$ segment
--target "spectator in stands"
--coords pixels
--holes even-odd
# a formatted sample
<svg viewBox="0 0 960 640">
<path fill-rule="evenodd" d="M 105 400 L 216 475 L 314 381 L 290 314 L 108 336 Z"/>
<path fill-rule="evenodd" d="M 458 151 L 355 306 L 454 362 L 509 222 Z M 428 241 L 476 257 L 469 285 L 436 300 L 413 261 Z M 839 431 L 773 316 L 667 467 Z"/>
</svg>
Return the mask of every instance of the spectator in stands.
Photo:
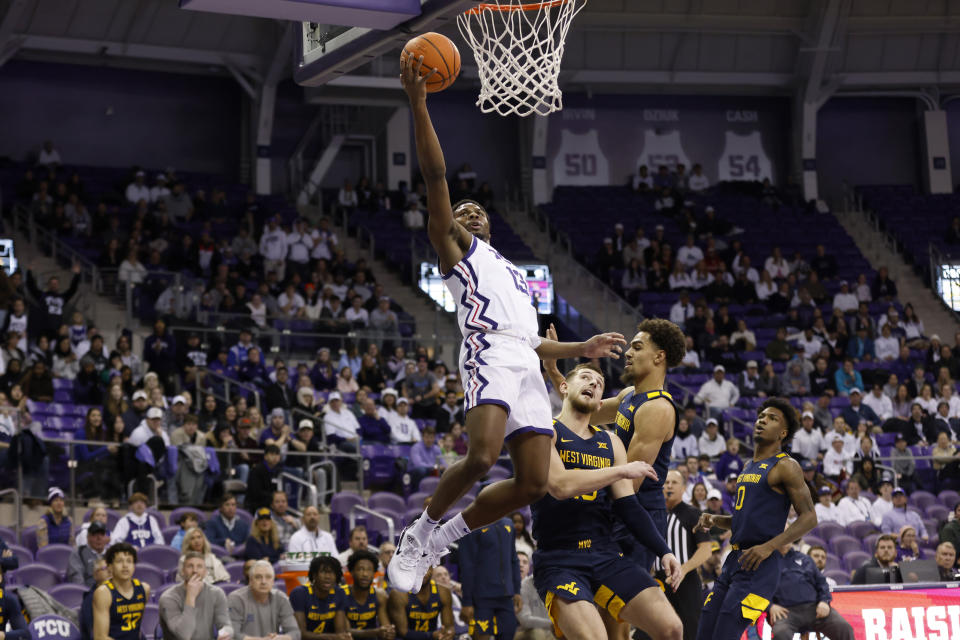
<svg viewBox="0 0 960 640">
<path fill-rule="evenodd" d="M 819 428 L 815 428 L 815 421 L 814 414 L 809 411 L 803 411 L 801 418 L 801 429 L 797 431 L 792 441 L 792 451 L 806 460 L 816 461 L 822 459 L 822 452 L 827 448 L 822 433 Z"/>
<path fill-rule="evenodd" d="M 440 393 L 440 388 L 437 378 L 428 369 L 428 358 L 424 355 L 418 357 L 415 371 L 405 377 L 403 384 L 403 396 L 409 399 L 413 404 L 413 417 L 420 419 L 431 419 L 436 405 L 436 399 Z"/>
<path fill-rule="evenodd" d="M 320 515 L 317 507 L 310 505 L 303 510 L 303 525 L 291 538 L 286 550 L 291 553 L 304 552 L 326 554 L 333 556 L 337 555 L 337 549 L 332 535 L 319 527 Z"/>
<path fill-rule="evenodd" d="M 350 367 L 342 367 L 337 378 L 337 391 L 341 394 L 356 394 L 360 389 L 358 382 L 354 377 Z"/>
<path fill-rule="evenodd" d="M 227 597 L 227 602 L 231 625 L 236 640 L 267 638 L 274 640 L 300 640 L 301 636 L 298 624 L 287 596 L 282 592 L 274 588 L 276 576 L 271 562 L 257 561 L 251 567 L 249 577 L 249 586 L 234 591 Z"/>
<path fill-rule="evenodd" d="M 174 387 L 173 377 L 176 371 L 176 343 L 174 337 L 166 332 L 166 323 L 158 319 L 154 324 L 154 333 L 146 339 L 144 345 L 144 360 L 148 365 L 150 370 L 155 373 L 164 386 L 170 388 Z"/>
<path fill-rule="evenodd" d="M 120 265 L 117 279 L 121 282 L 136 285 L 142 284 L 145 280 L 147 276 L 147 269 L 139 259 L 139 251 L 137 247 L 133 246 L 129 250 L 126 257 Z"/>
<path fill-rule="evenodd" d="M 835 385 L 837 392 L 840 396 L 848 396 L 854 388 L 859 391 L 863 386 L 863 380 L 860 372 L 854 369 L 854 361 L 850 358 L 845 358 L 842 367 L 835 372 Z"/>
<path fill-rule="evenodd" d="M 843 477 L 848 476 L 853 473 L 853 467 L 852 456 L 844 448 L 844 441 L 840 438 L 835 438 L 830 441 L 829 447 L 823 458 L 823 472 L 826 477 L 835 482 L 839 482 Z"/>
<path fill-rule="evenodd" d="M 374 554 L 378 553 L 378 549 L 368 543 L 368 536 L 366 526 L 359 525 L 350 530 L 348 541 L 348 548 L 342 552 L 339 553 L 337 557 L 340 562 L 345 565 L 353 554 L 363 551 L 367 551 Z"/>
<path fill-rule="evenodd" d="M 150 407 L 146 413 L 146 417 L 130 434 L 126 442 L 132 447 L 136 448 L 146 443 L 153 438 L 160 438 L 165 446 L 171 446 L 169 436 L 163 428 L 163 410 L 158 407 Z"/>
<path fill-rule="evenodd" d="M 861 488 L 857 482 L 851 480 L 847 483 L 846 490 L 846 495 L 841 499 L 837 505 L 839 517 L 837 521 L 842 525 L 846 526 L 854 522 L 870 520 L 872 506 L 869 500 L 860 494 Z"/>
<path fill-rule="evenodd" d="M 276 381 L 265 388 L 265 402 L 268 408 L 272 410 L 278 408 L 287 411 L 292 407 L 294 395 L 289 385 L 289 372 L 285 366 L 278 366 L 275 370 Z"/>
<path fill-rule="evenodd" d="M 892 493 L 893 507 L 882 517 L 880 528 L 885 533 L 899 533 L 904 526 L 912 526 L 924 542 L 930 538 L 923 521 L 916 512 L 907 509 L 907 495 L 902 487 L 896 487 Z"/>
<path fill-rule="evenodd" d="M 684 264 L 678 260 L 674 265 L 672 270 L 668 279 L 668 283 L 671 291 L 682 291 L 691 289 L 693 284 Z"/>
<path fill-rule="evenodd" d="M 912 561 L 924 558 L 925 554 L 920 548 L 916 540 L 916 532 L 915 528 L 909 525 L 905 525 L 900 529 L 897 556 L 897 562 L 903 562 Z"/>
<path fill-rule="evenodd" d="M 809 375 L 803 371 L 803 362 L 799 359 L 793 359 L 788 363 L 786 372 L 781 379 L 781 388 L 780 395 L 801 396 L 807 395 L 808 391 Z"/>
<path fill-rule="evenodd" d="M 948 582 L 960 580 L 960 570 L 956 565 L 956 548 L 951 542 L 945 541 L 937 545 L 935 560 L 940 576 L 940 581 Z"/>
<path fill-rule="evenodd" d="M 795 634 L 813 631 L 835 640 L 854 640 L 853 628 L 830 604 L 832 596 L 827 582 L 814 560 L 795 550 L 789 542 L 778 550 L 783 555 L 781 580 L 769 610 L 769 620 L 773 625 L 773 639 L 778 640 L 792 639 Z"/>
<path fill-rule="evenodd" d="M 65 577 L 65 582 L 84 585 L 89 588 L 94 587 L 96 583 L 95 574 L 96 565 L 103 556 L 109 539 L 109 535 L 103 523 L 96 521 L 90 524 L 86 531 L 86 539 L 85 544 L 78 546 L 76 550 L 72 551 L 68 559 Z"/>
<path fill-rule="evenodd" d="M 690 456 L 695 456 L 699 455 L 696 437 L 691 433 L 689 425 L 685 419 L 679 418 L 677 430 L 675 434 L 671 457 L 675 459 L 680 458 L 686 459 Z"/>
<path fill-rule="evenodd" d="M 745 320 L 741 319 L 737 321 L 736 330 L 732 331 L 730 335 L 730 342 L 736 350 L 751 351 L 756 348 L 757 340 L 755 333 L 747 327 Z"/>
<path fill-rule="evenodd" d="M 212 544 L 224 547 L 231 554 L 235 547 L 244 543 L 249 535 L 250 527 L 248 523 L 237 515 L 237 499 L 231 492 L 225 492 L 222 497 L 218 511 L 206 521 L 204 527 L 207 538 Z"/>
<path fill-rule="evenodd" d="M 188 531 L 199 526 L 199 518 L 194 512 L 186 512 L 182 514 L 177 522 L 179 528 L 170 543 L 170 546 L 178 550 L 182 550 L 184 538 Z"/>
<path fill-rule="evenodd" d="M 941 484 L 945 483 L 954 478 L 960 478 L 960 454 L 958 454 L 957 449 L 950 441 L 950 432 L 946 431 L 938 431 L 937 436 L 936 444 L 931 451 L 931 455 L 933 458 L 933 467 L 937 474 L 938 482 Z"/>
<path fill-rule="evenodd" d="M 260 447 L 266 447 L 272 445 L 277 447 L 283 455 L 287 449 L 291 435 L 291 427 L 286 424 L 285 412 L 279 408 L 275 408 L 270 413 L 268 427 L 261 432 L 259 438 L 259 443 Z"/>
<path fill-rule="evenodd" d="M 201 528 L 195 527 L 187 531 L 183 539 L 176 577 L 179 580 L 186 578 L 184 568 L 187 557 L 192 554 L 198 554 L 202 557 L 206 571 L 203 580 L 209 584 L 230 581 L 230 576 L 225 569 L 222 563 L 212 552 L 210 543 Z"/>
<path fill-rule="evenodd" d="M 327 407 L 323 415 L 323 427 L 328 442 L 347 452 L 356 452 L 359 444 L 359 423 L 353 413 L 348 409 L 344 408 L 341 393 L 334 391 L 329 394 L 328 398 Z"/>
<path fill-rule="evenodd" d="M 71 545 L 71 537 L 72 523 L 66 512 L 63 491 L 57 487 L 50 487 L 47 498 L 48 509 L 41 517 L 37 525 L 37 547 L 41 548 L 50 544 L 60 544 Z"/>
<path fill-rule="evenodd" d="M 34 402 L 52 402 L 54 393 L 53 380 L 53 376 L 43 360 L 37 360 L 31 367 L 20 383 L 24 395 Z"/>
<path fill-rule="evenodd" d="M 866 404 L 862 400 L 862 391 L 857 387 L 853 387 L 849 389 L 850 405 L 842 410 L 841 414 L 846 422 L 851 428 L 856 429 L 861 422 L 866 423 L 869 428 L 880 425 L 881 421 L 878 415 Z"/>
<path fill-rule="evenodd" d="M 646 191 L 652 189 L 653 185 L 653 176 L 650 175 L 646 165 L 640 165 L 637 174 L 632 177 L 632 186 L 634 191 Z"/>
<path fill-rule="evenodd" d="M 272 500 L 272 494 L 276 479 L 283 470 L 281 462 L 282 454 L 280 447 L 275 444 L 265 445 L 263 459 L 251 468 L 247 482 L 247 491 L 245 497 L 245 506 L 247 510 L 252 512 L 258 509 L 268 507 Z"/>
<path fill-rule="evenodd" d="M 682 328 L 685 326 L 686 321 L 694 316 L 695 310 L 694 306 L 691 304 L 689 292 L 683 290 L 680 294 L 678 301 L 671 307 L 670 314 L 670 320 Z"/>
<path fill-rule="evenodd" d="M 280 226 L 280 217 L 278 213 L 269 219 L 267 225 L 264 229 L 259 244 L 259 252 L 263 259 L 264 276 L 272 272 L 276 274 L 277 279 L 281 281 L 285 279 L 287 247 L 287 235 Z"/>
<path fill-rule="evenodd" d="M 690 191 L 698 193 L 704 191 L 709 188 L 710 184 L 709 180 L 703 173 L 702 166 L 698 163 L 693 165 L 691 174 L 689 177 L 687 187 Z"/>
<path fill-rule="evenodd" d="M 465 419 L 463 408 L 463 404 L 459 399 L 456 391 L 446 390 L 444 396 L 444 402 L 440 406 L 436 412 L 436 428 L 439 433 L 444 433 L 449 432 L 454 424 L 464 425 Z M 447 376 L 449 381 L 451 375 L 454 375 L 454 383 L 456 380 L 454 373 Z"/>
<path fill-rule="evenodd" d="M 838 508 L 832 499 L 832 489 L 827 486 L 823 486 L 818 491 L 818 502 L 815 506 L 818 522 L 839 522 L 840 518 L 840 513 Z"/>
<path fill-rule="evenodd" d="M 411 476 L 411 487 L 418 487 L 421 479 L 427 475 L 436 472 L 438 476 L 446 466 L 440 447 L 436 443 L 436 430 L 429 426 L 422 430 L 422 439 L 414 444 L 410 450 L 409 465 L 407 469 Z"/>
<path fill-rule="evenodd" d="M 678 250 L 676 263 L 681 264 L 684 269 L 688 271 L 696 267 L 698 263 L 704 259 L 704 255 L 702 249 L 695 244 L 695 236 L 689 233 L 686 238 L 685 245 Z"/>
<path fill-rule="evenodd" d="M 834 296 L 833 303 L 833 307 L 842 311 L 846 314 L 851 314 L 857 311 L 859 304 L 856 294 L 850 291 L 849 284 L 844 280 L 840 282 L 840 291 Z"/>
<path fill-rule="evenodd" d="M 870 394 L 863 398 L 862 404 L 868 407 L 875 413 L 879 419 L 874 423 L 878 425 L 893 417 L 893 406 L 891 398 L 884 394 L 883 388 L 879 383 L 875 383 Z"/>
<path fill-rule="evenodd" d="M 892 335 L 890 324 L 885 324 L 881 329 L 881 337 L 877 338 L 874 344 L 874 348 L 877 360 L 881 362 L 891 362 L 899 356 L 900 348 L 900 340 Z"/>
<path fill-rule="evenodd" d="M 154 544 L 165 544 L 161 529 L 157 518 L 147 512 L 148 499 L 145 494 L 137 492 L 132 494 L 128 500 L 130 511 L 118 520 L 110 536 L 111 542 L 115 544 L 121 542 L 127 543 L 137 548 L 141 548 Z"/>
<path fill-rule="evenodd" d="M 787 335 L 785 327 L 778 327 L 775 335 L 775 339 L 769 342 L 765 349 L 765 355 L 770 360 L 784 362 L 788 361 L 793 356 L 793 349 L 790 344 L 786 339 Z"/>
<path fill-rule="evenodd" d="M 720 457 L 715 466 L 716 474 L 718 478 L 729 478 L 733 474 L 739 474 L 743 469 L 744 464 L 739 454 L 740 442 L 737 438 L 729 438 L 727 441 L 727 449 Z"/>
<path fill-rule="evenodd" d="M 211 629 L 219 640 L 231 640 L 233 633 L 227 607 L 226 596 L 222 590 L 212 585 L 203 554 L 198 552 L 191 551 L 182 555 L 178 575 L 183 578 L 180 584 L 164 591 L 159 600 L 159 617 L 164 636 L 176 640 L 197 640 L 211 638 Z"/>
<path fill-rule="evenodd" d="M 740 396 L 739 390 L 733 383 L 725 379 L 725 367 L 719 364 L 714 367 L 713 378 L 703 384 L 694 399 L 696 403 L 705 405 L 711 414 L 720 412 L 725 409 L 735 406 Z"/>
<path fill-rule="evenodd" d="M 256 510 L 253 524 L 250 535 L 245 543 L 244 558 L 250 560 L 266 560 L 272 564 L 278 561 L 284 550 L 280 543 L 277 529 L 272 519 L 270 509 L 265 506 Z"/>
<path fill-rule="evenodd" d="M 127 185 L 125 192 L 125 197 L 127 202 L 135 205 L 142 201 L 147 203 L 151 202 L 150 189 L 146 184 L 144 171 L 140 170 L 135 173 L 134 181 Z"/>
<path fill-rule="evenodd" d="M 384 418 L 379 415 L 378 409 L 374 400 L 368 397 L 363 400 L 362 407 L 363 412 L 358 419 L 362 440 L 390 444 L 391 426 Z"/>
<path fill-rule="evenodd" d="M 896 539 L 894 535 L 885 534 L 880 536 L 876 542 L 874 556 L 854 572 L 851 584 L 899 583 L 903 582 L 896 560 Z"/>
<path fill-rule="evenodd" d="M 52 140 L 45 140 L 37 158 L 36 166 L 52 171 L 54 171 L 62 165 L 62 160 L 58 150 L 54 146 Z M 32 175 L 32 172 L 27 171 L 28 175 Z"/>
<path fill-rule="evenodd" d="M 300 522 L 289 510 L 286 492 L 282 491 L 273 491 L 270 508 L 271 512 L 271 516 L 277 529 L 282 548 L 287 548 L 289 541 L 292 536 L 300 527 Z"/>
<path fill-rule="evenodd" d="M 897 288 L 895 283 L 889 276 L 889 272 L 886 266 L 881 266 L 878 271 L 871 288 L 871 293 L 874 300 L 879 300 L 891 301 L 897 297 Z"/>
<path fill-rule="evenodd" d="M 390 428 L 390 439 L 393 444 L 413 444 L 421 440 L 421 435 L 420 430 L 415 422 L 409 415 L 409 401 L 404 397 L 400 397 L 396 403 L 396 410 L 388 421 Z"/>
<path fill-rule="evenodd" d="M 417 231 L 423 229 L 425 225 L 425 220 L 418 201 L 409 201 L 403 213 L 402 219 L 404 227 L 412 231 Z"/>
<path fill-rule="evenodd" d="M 726 449 L 726 442 L 724 437 L 719 434 L 719 428 L 717 418 L 709 418 L 706 422 L 705 430 L 698 440 L 698 450 L 701 455 L 707 455 L 714 459 L 718 458 Z"/>
<path fill-rule="evenodd" d="M 304 299 L 297 291 L 295 285 L 291 283 L 286 286 L 283 293 L 280 294 L 277 300 L 278 310 L 281 314 L 291 318 L 303 316 L 306 303 Z"/>
<path fill-rule="evenodd" d="M 397 315 L 390 309 L 391 299 L 387 296 L 380 296 L 377 303 L 377 307 L 370 311 L 369 316 L 369 327 L 386 335 L 396 334 L 399 330 L 399 321 Z"/>
</svg>

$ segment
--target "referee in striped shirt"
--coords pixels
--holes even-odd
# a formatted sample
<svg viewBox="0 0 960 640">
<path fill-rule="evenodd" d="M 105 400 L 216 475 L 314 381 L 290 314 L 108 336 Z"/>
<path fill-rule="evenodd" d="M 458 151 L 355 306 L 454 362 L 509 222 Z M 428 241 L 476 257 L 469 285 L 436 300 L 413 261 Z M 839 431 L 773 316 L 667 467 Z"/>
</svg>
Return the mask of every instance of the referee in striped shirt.
<svg viewBox="0 0 960 640">
<path fill-rule="evenodd" d="M 696 636 L 702 604 L 702 586 L 699 575 L 698 568 L 710 558 L 712 553 L 712 540 L 708 532 L 696 530 L 701 513 L 698 509 L 682 501 L 685 485 L 683 477 L 678 470 L 670 470 L 667 475 L 663 488 L 668 516 L 666 540 L 671 550 L 681 563 L 682 580 L 676 592 L 666 589 L 666 595 L 683 623 L 684 631 L 684 640 L 694 640 Z M 656 577 L 663 583 L 664 577 L 658 561 Z"/>
</svg>

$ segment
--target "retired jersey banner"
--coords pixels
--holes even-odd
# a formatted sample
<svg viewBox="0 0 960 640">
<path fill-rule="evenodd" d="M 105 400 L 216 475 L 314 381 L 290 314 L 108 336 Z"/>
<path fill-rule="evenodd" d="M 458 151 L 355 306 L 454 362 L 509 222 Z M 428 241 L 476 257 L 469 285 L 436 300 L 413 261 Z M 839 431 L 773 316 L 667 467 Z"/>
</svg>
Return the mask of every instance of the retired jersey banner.
<svg viewBox="0 0 960 640">
<path fill-rule="evenodd" d="M 711 183 L 727 180 L 761 181 L 767 177 L 776 184 L 787 168 L 786 157 L 789 147 L 789 104 L 786 100 L 752 97 L 739 98 L 676 96 L 599 96 L 592 98 L 576 94 L 565 94 L 565 109 L 550 116 L 547 140 L 547 165 L 553 186 L 596 186 L 628 184 L 640 165 L 646 165 L 653 176 L 660 165 L 672 169 L 683 163 L 689 176 L 693 164 L 699 163 Z"/>
<path fill-rule="evenodd" d="M 910 588 L 906 585 L 897 585 L 887 590 L 850 590 L 833 592 L 832 607 L 852 625 L 856 640 L 960 640 L 960 584 L 952 583 L 956 586 Z M 768 623 L 760 626 L 759 640 L 767 640 L 772 637 L 772 628 Z M 797 636 L 794 640 L 806 640 L 819 637 L 814 634 L 803 633 Z M 818 636 L 824 640 L 831 640 L 825 636 Z M 744 637 L 751 637 L 749 631 Z"/>
</svg>

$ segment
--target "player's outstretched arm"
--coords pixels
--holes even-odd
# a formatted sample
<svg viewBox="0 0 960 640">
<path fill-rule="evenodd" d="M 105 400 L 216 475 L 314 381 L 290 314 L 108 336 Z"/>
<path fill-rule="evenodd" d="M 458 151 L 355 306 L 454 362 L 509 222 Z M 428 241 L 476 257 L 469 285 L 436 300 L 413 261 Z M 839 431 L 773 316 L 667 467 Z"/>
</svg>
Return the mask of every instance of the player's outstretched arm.
<svg viewBox="0 0 960 640">
<path fill-rule="evenodd" d="M 542 339 L 540 344 L 536 349 L 538 356 L 543 360 L 556 360 L 564 358 L 601 358 L 610 357 L 615 359 L 619 358 L 626 341 L 623 335 L 615 332 L 611 332 L 596 335 L 584 342 L 560 342 L 546 338 Z"/>
<path fill-rule="evenodd" d="M 601 469 L 566 469 L 555 447 L 551 445 L 551 457 L 548 478 L 548 490 L 551 496 L 558 500 L 564 500 L 599 490 L 621 480 L 625 480 L 629 485 L 634 477 L 649 477 L 656 480 L 656 473 L 650 465 L 639 462 L 613 466 Z"/>
<path fill-rule="evenodd" d="M 802 469 L 796 460 L 789 456 L 781 459 L 768 476 L 768 480 L 771 486 L 778 486 L 784 489 L 789 497 L 797 514 L 798 518 L 780 534 L 763 544 L 752 547 L 741 556 L 740 563 L 747 570 L 753 570 L 773 552 L 783 545 L 798 540 L 817 525 L 817 518 L 812 498 L 803 477 Z"/>
<path fill-rule="evenodd" d="M 419 165 L 426 185 L 428 216 L 427 229 L 430 240 L 439 257 L 441 270 L 446 273 L 461 260 L 472 239 L 466 229 L 455 223 L 446 178 L 446 169 L 444 155 L 426 105 L 426 81 L 436 70 L 421 77 L 422 56 L 415 60 L 412 55 L 401 55 L 401 84 L 408 95 L 413 115 L 415 138 Z"/>
</svg>

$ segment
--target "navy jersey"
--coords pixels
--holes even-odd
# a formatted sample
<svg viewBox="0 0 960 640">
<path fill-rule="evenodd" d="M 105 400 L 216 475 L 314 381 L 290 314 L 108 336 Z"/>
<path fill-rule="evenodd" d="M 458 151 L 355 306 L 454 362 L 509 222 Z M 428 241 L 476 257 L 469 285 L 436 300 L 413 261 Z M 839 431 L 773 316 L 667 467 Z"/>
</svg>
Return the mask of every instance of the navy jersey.
<svg viewBox="0 0 960 640">
<path fill-rule="evenodd" d="M 743 549 L 768 541 L 783 532 L 791 503 L 788 495 L 775 491 L 769 484 L 768 475 L 780 460 L 787 457 L 787 453 L 780 453 L 775 456 L 756 461 L 749 461 L 737 479 L 732 518 L 732 533 L 731 542 Z"/>
<path fill-rule="evenodd" d="M 646 509 L 665 509 L 665 500 L 662 490 L 669 466 L 673 444 L 679 420 L 680 412 L 675 402 L 670 394 L 664 390 L 656 390 L 638 394 L 633 391 L 628 392 L 619 406 L 615 422 L 617 435 L 628 450 L 636 429 L 634 422 L 636 410 L 646 402 L 661 397 L 665 398 L 673 405 L 675 416 L 674 425 L 671 435 L 661 446 L 655 459 L 652 464 L 658 476 L 658 480 L 653 481 L 648 478 L 644 479 L 636 495 L 641 503 Z"/>
<path fill-rule="evenodd" d="M 412 632 L 422 632 L 431 633 L 437 630 L 442 606 L 437 585 L 434 580 L 430 580 L 429 587 L 429 596 L 426 603 L 422 602 L 418 595 L 409 594 L 406 609 L 406 614 L 408 621 L 408 630 Z"/>
<path fill-rule="evenodd" d="M 21 609 L 21 604 L 18 597 L 12 592 L 8 591 L 4 588 L 0 588 L 0 630 L 5 630 L 9 623 L 11 631 L 8 631 L 6 637 L 10 638 L 25 637 L 29 638 L 29 633 Z"/>
<path fill-rule="evenodd" d="M 142 617 L 147 601 L 145 589 L 138 579 L 132 579 L 133 593 L 129 599 L 123 596 L 111 580 L 105 583 L 110 592 L 111 597 L 109 627 L 109 637 L 113 640 L 139 640 L 141 636 L 140 630 Z"/>
<path fill-rule="evenodd" d="M 336 587 L 332 588 L 321 597 L 310 584 L 297 587 L 291 591 L 289 598 L 291 606 L 294 611 L 304 613 L 307 631 L 314 633 L 334 633 L 334 619 L 338 610 L 342 609 L 341 600 Z"/>
<path fill-rule="evenodd" d="M 355 585 L 341 585 L 340 590 L 340 598 L 351 630 L 373 629 L 379 627 L 379 623 L 377 619 L 378 602 L 375 588 L 371 585 L 363 603 L 359 603 L 355 597 Z"/>
<path fill-rule="evenodd" d="M 531 505 L 533 520 L 533 535 L 541 549 L 558 548 L 589 548 L 590 541 L 612 537 L 613 518 L 609 490 L 605 488 L 560 502 L 548 494 Z M 567 469 L 597 469 L 611 467 L 615 463 L 610 433 L 596 427 L 591 427 L 592 435 L 588 438 L 581 438 L 562 423 L 555 420 L 554 427 L 557 435 L 555 445 L 557 452 Z"/>
</svg>

